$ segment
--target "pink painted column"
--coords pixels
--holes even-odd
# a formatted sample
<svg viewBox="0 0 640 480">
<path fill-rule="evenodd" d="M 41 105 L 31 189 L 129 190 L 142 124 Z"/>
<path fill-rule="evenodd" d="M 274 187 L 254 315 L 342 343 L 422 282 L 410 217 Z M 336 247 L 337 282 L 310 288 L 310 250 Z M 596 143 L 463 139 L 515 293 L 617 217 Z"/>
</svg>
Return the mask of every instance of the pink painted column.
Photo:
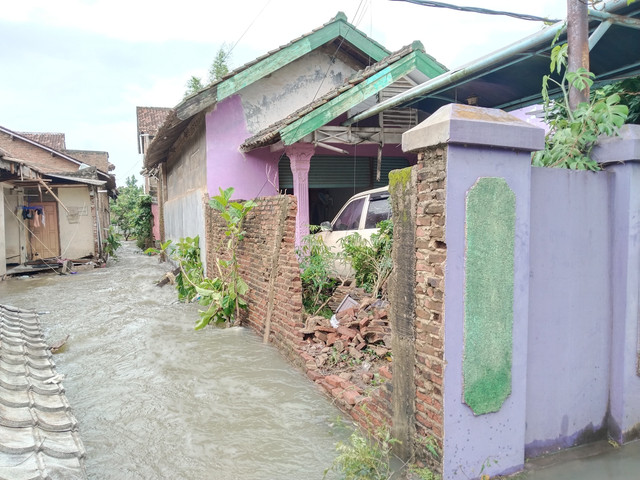
<svg viewBox="0 0 640 480">
<path fill-rule="evenodd" d="M 309 194 L 308 175 L 310 167 L 310 160 L 314 153 L 315 147 L 309 143 L 297 143 L 293 145 L 285 147 L 285 152 L 290 160 L 290 164 L 293 175 L 293 188 L 297 201 L 296 231 L 295 242 L 296 246 L 300 245 L 303 237 L 309 234 Z"/>
</svg>

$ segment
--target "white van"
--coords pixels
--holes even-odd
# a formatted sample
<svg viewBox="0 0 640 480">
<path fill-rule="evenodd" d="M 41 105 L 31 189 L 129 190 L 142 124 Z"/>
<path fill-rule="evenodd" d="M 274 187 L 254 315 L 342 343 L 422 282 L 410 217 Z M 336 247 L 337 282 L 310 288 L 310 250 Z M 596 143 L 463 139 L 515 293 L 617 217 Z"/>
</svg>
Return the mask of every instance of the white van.
<svg viewBox="0 0 640 480">
<path fill-rule="evenodd" d="M 349 235 L 356 233 L 367 239 L 379 230 L 375 227 L 380 221 L 391 219 L 391 206 L 388 186 L 383 187 L 359 193 L 350 198 L 331 222 L 322 222 L 320 235 L 327 246 L 334 252 L 340 252 L 340 239 Z M 336 267 L 337 273 L 341 275 L 347 275 L 351 273 L 349 268 Z"/>
</svg>

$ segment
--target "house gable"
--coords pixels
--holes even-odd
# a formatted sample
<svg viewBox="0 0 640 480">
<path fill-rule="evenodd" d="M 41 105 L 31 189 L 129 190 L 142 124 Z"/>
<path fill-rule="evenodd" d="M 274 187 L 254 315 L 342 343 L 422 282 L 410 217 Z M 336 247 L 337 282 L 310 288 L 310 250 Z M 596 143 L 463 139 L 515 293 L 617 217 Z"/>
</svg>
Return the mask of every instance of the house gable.
<svg viewBox="0 0 640 480">
<path fill-rule="evenodd" d="M 371 59 L 372 63 L 380 60 L 389 54 L 385 48 L 365 35 L 348 22 L 345 14 L 340 12 L 330 22 L 310 33 L 236 70 L 212 86 L 189 97 L 176 107 L 176 113 L 179 120 L 184 120 L 241 90 L 251 84 L 269 75 L 314 50 L 339 38 L 339 46 L 347 42 L 346 49 L 349 45 Z"/>
<path fill-rule="evenodd" d="M 196 115 L 210 109 L 217 103 L 252 85 L 313 51 L 324 46 L 335 51 L 341 50 L 341 55 L 350 55 L 354 60 L 354 71 L 387 56 L 389 51 L 347 22 L 346 16 L 339 12 L 331 21 L 319 28 L 235 70 L 222 79 L 203 90 L 186 98 L 170 112 L 154 140 L 149 146 L 145 159 L 144 166 L 148 169 L 165 160 L 175 143 Z"/>
<path fill-rule="evenodd" d="M 356 73 L 343 84 L 284 119 L 271 125 L 243 143 L 240 150 L 247 151 L 275 143 L 280 139 L 284 145 L 291 145 L 354 108 L 413 72 L 419 72 L 427 77 L 437 76 L 446 69 L 425 53 L 421 42 L 415 42 L 362 71 Z"/>
</svg>

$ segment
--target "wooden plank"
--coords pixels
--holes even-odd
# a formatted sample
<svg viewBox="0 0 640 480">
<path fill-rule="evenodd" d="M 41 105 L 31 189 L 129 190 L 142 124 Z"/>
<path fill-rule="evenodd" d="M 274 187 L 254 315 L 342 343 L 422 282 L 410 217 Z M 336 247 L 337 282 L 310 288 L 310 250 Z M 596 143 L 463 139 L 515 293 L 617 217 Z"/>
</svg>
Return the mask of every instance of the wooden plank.
<svg viewBox="0 0 640 480">
<path fill-rule="evenodd" d="M 341 21 L 340 26 L 340 33 L 346 41 L 352 44 L 367 54 L 376 62 L 380 61 L 391 53 L 376 42 L 370 39 L 348 24 Z"/>
<path fill-rule="evenodd" d="M 218 87 L 213 86 L 202 91 L 197 94 L 186 99 L 177 106 L 175 108 L 177 118 L 182 121 L 186 120 L 215 103 L 217 99 L 217 91 Z"/>
<path fill-rule="evenodd" d="M 291 145 L 306 135 L 314 131 L 384 88 L 415 69 L 416 52 L 412 52 L 404 58 L 389 66 L 359 84 L 282 129 L 280 133 L 282 141 L 285 145 Z"/>
<path fill-rule="evenodd" d="M 419 51 L 417 57 L 416 61 L 416 65 L 419 70 L 430 78 L 434 78 L 446 72 L 448 70 L 435 61 L 425 53 Z"/>
</svg>

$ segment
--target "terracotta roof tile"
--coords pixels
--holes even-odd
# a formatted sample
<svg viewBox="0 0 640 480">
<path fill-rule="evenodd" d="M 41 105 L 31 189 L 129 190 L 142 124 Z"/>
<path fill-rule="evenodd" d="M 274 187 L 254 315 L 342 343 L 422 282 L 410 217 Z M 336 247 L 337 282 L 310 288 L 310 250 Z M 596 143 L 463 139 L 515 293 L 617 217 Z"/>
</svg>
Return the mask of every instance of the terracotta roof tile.
<svg viewBox="0 0 640 480">
<path fill-rule="evenodd" d="M 66 149 L 65 133 L 30 132 L 16 132 L 23 136 L 41 144 L 56 150 L 61 151 Z"/>
<path fill-rule="evenodd" d="M 84 467 L 85 450 L 78 433 L 76 419 L 72 414 L 48 347 L 45 343 L 37 313 L 0 305 L 0 478 L 24 479 L 51 478 L 87 479 Z"/>
<path fill-rule="evenodd" d="M 138 135 L 143 134 L 155 135 L 165 120 L 167 116 L 172 109 L 171 108 L 157 107 L 141 107 L 136 107 L 137 121 Z"/>
</svg>

